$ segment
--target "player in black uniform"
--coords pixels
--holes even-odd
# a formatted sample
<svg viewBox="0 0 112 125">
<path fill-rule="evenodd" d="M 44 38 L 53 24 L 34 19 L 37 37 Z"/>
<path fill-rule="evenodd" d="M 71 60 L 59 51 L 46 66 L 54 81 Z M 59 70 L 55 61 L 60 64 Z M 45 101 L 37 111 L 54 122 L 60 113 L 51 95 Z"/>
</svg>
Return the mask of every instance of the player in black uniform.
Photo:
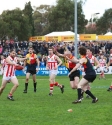
<svg viewBox="0 0 112 125">
<path fill-rule="evenodd" d="M 26 56 L 26 60 L 27 59 L 24 63 L 24 67 L 27 66 L 26 77 L 25 84 L 25 88 L 23 92 L 23 93 L 27 93 L 29 79 L 30 77 L 30 75 L 32 75 L 34 90 L 34 92 L 36 92 L 36 88 L 37 84 L 36 79 L 36 73 L 39 69 L 39 65 L 40 63 L 38 59 L 36 53 L 35 55 L 34 51 L 32 47 L 29 48 L 29 52 Z"/>
<path fill-rule="evenodd" d="M 87 91 L 88 85 L 89 83 L 93 82 L 96 78 L 96 74 L 95 70 L 94 70 L 92 65 L 89 60 L 86 56 L 86 48 L 84 47 L 80 47 L 79 50 L 80 56 L 81 54 L 81 59 L 80 59 L 78 64 L 72 69 L 68 75 L 69 75 L 76 70 L 82 65 L 83 65 L 85 71 L 85 75 L 80 81 L 78 84 L 78 90 L 77 88 L 78 96 L 78 100 L 77 100 L 71 103 L 74 103 L 72 104 L 81 103 L 82 99 L 81 98 L 81 89 L 83 89 L 83 91 L 87 94 L 93 99 L 92 103 L 96 103 L 98 101 L 98 97 L 97 99 L 88 89 Z"/>
</svg>

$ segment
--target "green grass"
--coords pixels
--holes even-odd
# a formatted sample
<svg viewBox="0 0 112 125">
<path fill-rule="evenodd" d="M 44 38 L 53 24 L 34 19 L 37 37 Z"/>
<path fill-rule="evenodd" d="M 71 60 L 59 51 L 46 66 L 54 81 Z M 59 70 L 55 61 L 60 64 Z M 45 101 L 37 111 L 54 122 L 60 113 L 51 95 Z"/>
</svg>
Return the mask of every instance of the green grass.
<svg viewBox="0 0 112 125">
<path fill-rule="evenodd" d="M 73 102 L 77 97 L 77 91 L 70 88 L 69 80 L 67 76 L 58 76 L 57 79 L 58 82 L 65 85 L 65 92 L 61 95 L 60 89 L 56 87 L 54 89 L 54 95 L 52 96 L 48 96 L 49 90 L 49 84 L 48 77 L 46 76 L 40 77 L 42 76 L 37 76 L 38 87 L 37 88 L 37 93 L 33 93 L 33 86 L 31 78 L 29 84 L 28 92 L 27 94 L 23 94 L 24 85 L 25 77 L 18 77 L 20 85 L 14 95 L 14 97 L 15 101 L 11 101 L 6 98 L 12 86 L 13 85 L 9 83 L 0 98 L 0 125 L 110 125 L 112 124 L 111 120 L 112 114 L 112 92 L 108 92 L 106 91 L 107 89 L 110 85 L 112 79 L 112 75 L 106 75 L 107 79 L 105 80 L 98 80 L 98 77 L 95 82 L 91 84 L 91 90 L 99 99 L 99 100 L 96 104 L 92 104 L 92 99 L 86 99 L 85 97 L 81 104 L 72 104 L 72 100 Z M 68 112 L 67 110 L 72 108 L 73 112 Z"/>
</svg>

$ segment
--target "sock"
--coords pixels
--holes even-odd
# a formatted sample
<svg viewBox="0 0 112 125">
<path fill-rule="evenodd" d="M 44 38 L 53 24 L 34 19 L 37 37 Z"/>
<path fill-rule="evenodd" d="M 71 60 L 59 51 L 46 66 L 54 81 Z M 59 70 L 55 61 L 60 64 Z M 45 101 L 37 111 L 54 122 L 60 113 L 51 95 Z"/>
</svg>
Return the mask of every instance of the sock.
<svg viewBox="0 0 112 125">
<path fill-rule="evenodd" d="M 34 85 L 34 89 L 36 89 L 37 83 L 36 82 L 32 85 Z"/>
<path fill-rule="evenodd" d="M 12 96 L 11 92 L 10 94 L 9 92 L 8 96 Z"/>
<path fill-rule="evenodd" d="M 61 89 L 62 86 L 57 82 L 55 82 L 54 85 L 60 87 Z"/>
<path fill-rule="evenodd" d="M 77 89 L 78 95 L 78 100 L 82 99 L 81 98 L 81 88 L 79 88 Z"/>
<path fill-rule="evenodd" d="M 27 92 L 28 84 L 28 83 L 25 83 L 25 89 Z"/>
<path fill-rule="evenodd" d="M 110 87 L 112 90 L 112 85 Z"/>
<path fill-rule="evenodd" d="M 87 89 L 85 93 L 89 95 L 92 99 L 96 99 L 96 97 L 88 90 Z"/>
<path fill-rule="evenodd" d="M 52 83 L 50 83 L 50 93 L 53 93 L 53 88 L 54 84 Z"/>
</svg>

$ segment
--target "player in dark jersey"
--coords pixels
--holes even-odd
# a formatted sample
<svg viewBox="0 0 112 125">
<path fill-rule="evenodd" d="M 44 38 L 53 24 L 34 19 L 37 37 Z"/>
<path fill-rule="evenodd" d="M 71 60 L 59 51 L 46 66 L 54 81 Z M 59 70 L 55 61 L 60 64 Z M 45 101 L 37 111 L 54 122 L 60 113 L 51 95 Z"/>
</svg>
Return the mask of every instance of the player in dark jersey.
<svg viewBox="0 0 112 125">
<path fill-rule="evenodd" d="M 79 62 L 79 60 L 75 57 L 74 57 L 70 51 L 67 50 L 63 53 L 65 54 L 59 54 L 58 52 L 58 56 L 60 56 L 64 58 L 65 61 L 66 59 L 65 63 L 66 61 L 65 65 L 69 72 L 77 65 L 75 64 Z M 80 70 L 77 69 L 76 71 L 72 72 L 69 76 L 70 81 L 70 85 L 72 89 L 77 89 L 78 84 L 80 79 Z M 83 91 L 81 91 L 81 97 L 83 100 Z"/>
<path fill-rule="evenodd" d="M 23 93 L 27 93 L 29 79 L 30 77 L 30 75 L 32 75 L 34 90 L 34 92 L 36 92 L 36 88 L 37 84 L 36 79 L 36 73 L 39 69 L 39 65 L 40 63 L 37 57 L 37 56 L 34 52 L 34 51 L 32 47 L 30 47 L 29 50 L 29 52 L 26 56 L 27 59 L 24 63 L 24 67 L 27 66 L 26 77 L 25 85 L 25 89 L 24 89 Z"/>
<path fill-rule="evenodd" d="M 100 65 L 99 62 L 95 56 L 94 55 L 94 49 L 92 47 L 88 47 L 87 50 L 86 56 L 89 60 L 93 67 L 93 69 L 95 65 L 96 66 L 96 70 Z M 91 88 L 89 84 L 88 86 L 88 90 L 92 89 Z M 86 97 L 87 98 L 89 98 L 88 94 Z"/>
<path fill-rule="evenodd" d="M 67 50 L 67 51 L 64 52 L 64 54 L 57 53 L 57 55 L 63 57 L 65 61 L 65 65 L 69 72 L 75 67 L 77 62 L 78 62 L 78 59 L 77 58 L 73 56 L 71 52 Z M 72 89 L 77 89 L 77 87 L 80 77 L 80 72 L 81 71 L 77 70 L 72 73 L 71 74 L 69 77 L 70 81 L 70 85 Z"/>
<path fill-rule="evenodd" d="M 82 99 L 81 98 L 81 91 L 83 88 L 83 91 L 87 94 L 93 99 L 92 103 L 96 103 L 98 100 L 99 99 L 95 97 L 87 88 L 88 88 L 88 84 L 92 82 L 96 79 L 96 74 L 95 70 L 94 70 L 92 65 L 89 60 L 86 56 L 86 51 L 87 51 L 85 47 L 80 47 L 79 50 L 79 54 L 81 55 L 81 59 L 80 59 L 78 64 L 76 64 L 76 66 L 72 69 L 68 75 L 70 76 L 72 73 L 73 72 L 77 70 L 82 64 L 83 66 L 85 71 L 85 75 L 80 81 L 78 84 L 78 90 L 77 88 L 78 96 L 78 100 L 77 100 L 71 103 L 74 103 L 72 104 L 81 103 Z"/>
</svg>

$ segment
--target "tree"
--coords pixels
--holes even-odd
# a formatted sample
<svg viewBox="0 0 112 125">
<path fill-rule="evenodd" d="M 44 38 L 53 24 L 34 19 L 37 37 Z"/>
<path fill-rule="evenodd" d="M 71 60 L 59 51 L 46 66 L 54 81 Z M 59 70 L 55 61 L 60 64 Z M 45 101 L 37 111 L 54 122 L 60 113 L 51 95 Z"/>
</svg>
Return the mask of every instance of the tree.
<svg viewBox="0 0 112 125">
<path fill-rule="evenodd" d="M 53 6 L 47 5 L 40 5 L 39 7 L 35 7 L 34 14 L 33 15 L 34 23 L 35 31 L 35 35 L 39 35 L 37 36 L 41 35 L 44 35 L 48 33 L 49 33 L 49 26 L 48 17 L 49 13 Z"/>
<path fill-rule="evenodd" d="M 31 30 L 31 35 L 34 36 L 35 35 L 34 32 L 34 26 L 33 13 L 33 9 L 31 5 L 31 4 L 30 0 L 27 4 L 26 2 L 23 12 L 23 14 L 28 17 L 29 21 L 29 24 L 32 29 Z"/>
<path fill-rule="evenodd" d="M 7 10 L 2 13 L 0 17 L 1 18 L 0 23 L 1 28 L 0 29 L 0 34 L 1 38 L 5 36 L 8 36 L 9 38 L 13 38 L 13 40 L 16 36 L 17 38 L 18 36 L 19 40 L 28 40 L 28 39 L 31 35 L 31 26 L 29 25 L 29 21 L 27 16 L 23 15 L 23 12 L 18 8 L 17 8 L 13 10 Z"/>
<path fill-rule="evenodd" d="M 112 8 L 106 10 L 105 11 L 102 17 L 99 19 L 98 20 L 96 24 L 97 24 L 97 34 L 102 34 L 103 33 L 104 34 L 109 31 L 112 31 Z"/>
<path fill-rule="evenodd" d="M 4 39 L 6 37 L 7 33 L 8 31 L 9 33 L 9 29 L 8 26 L 9 28 L 9 23 L 3 21 L 2 16 L 0 16 L 0 39 Z"/>
<path fill-rule="evenodd" d="M 49 28 L 50 32 L 55 31 L 61 31 L 72 30 L 73 32 L 74 26 L 74 1 L 72 0 L 57 0 L 57 5 L 53 8 L 52 9 L 50 13 L 49 14 Z M 82 6 L 82 1 L 79 1 L 78 4 L 78 33 L 83 33 L 84 31 L 85 21 L 85 17 L 83 13 Z"/>
</svg>

